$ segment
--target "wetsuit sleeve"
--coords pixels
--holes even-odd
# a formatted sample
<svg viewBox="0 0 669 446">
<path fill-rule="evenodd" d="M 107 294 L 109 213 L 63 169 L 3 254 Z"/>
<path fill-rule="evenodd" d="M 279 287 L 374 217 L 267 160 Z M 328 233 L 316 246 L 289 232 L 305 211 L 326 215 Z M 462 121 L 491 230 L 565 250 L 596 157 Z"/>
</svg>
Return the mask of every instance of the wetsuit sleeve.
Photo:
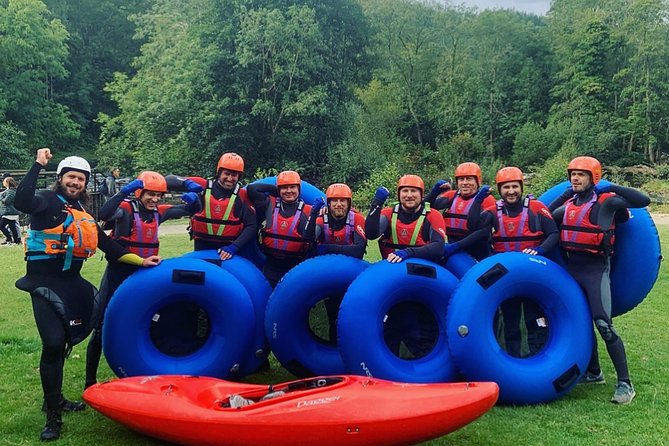
<svg viewBox="0 0 669 446">
<path fill-rule="evenodd" d="M 304 228 L 302 236 L 309 240 L 316 240 L 316 229 L 319 225 L 320 218 L 315 216 L 310 215 Z"/>
<path fill-rule="evenodd" d="M 560 207 L 569 199 L 574 196 L 573 188 L 568 187 L 561 195 L 551 202 L 548 206 L 549 212 L 553 212 Z"/>
<path fill-rule="evenodd" d="M 468 235 L 462 239 L 454 243 L 458 245 L 462 249 L 466 249 L 475 244 L 490 237 L 491 233 L 492 226 L 488 224 L 489 225 L 482 225 L 477 229 L 473 231 Z M 479 225 L 483 222 L 479 221 Z"/>
<path fill-rule="evenodd" d="M 342 254 L 361 259 L 363 258 L 366 250 L 367 240 L 363 237 L 356 231 L 353 231 L 353 243 L 349 245 L 345 245 L 331 244 L 323 245 L 327 247 L 327 253 L 334 254 Z"/>
<path fill-rule="evenodd" d="M 19 184 L 18 183 L 15 199 L 15 205 L 16 209 L 22 212 L 30 214 L 42 212 L 47 208 L 48 202 L 43 196 L 36 194 L 37 182 L 39 174 L 43 166 L 36 161 Z"/>
<path fill-rule="evenodd" d="M 546 237 L 544 241 L 539 246 L 544 253 L 548 253 L 556 247 L 559 241 L 559 232 L 556 224 L 547 208 L 545 212 L 539 211 L 537 220 L 540 227 L 539 229 L 543 232 Z"/>
<path fill-rule="evenodd" d="M 409 257 L 415 257 L 433 261 L 437 261 L 443 257 L 445 240 L 443 235 L 437 230 L 432 227 L 430 222 L 426 218 L 425 224 L 423 229 L 429 231 L 429 243 L 419 247 L 415 247 L 405 248 L 409 255 Z"/>
<path fill-rule="evenodd" d="M 168 190 L 179 191 L 184 191 L 187 189 L 183 186 L 183 182 L 188 179 L 193 181 L 198 184 L 203 188 L 207 188 L 208 180 L 201 177 L 184 177 L 173 175 L 167 175 L 165 177 L 167 184 Z"/>
<path fill-rule="evenodd" d="M 382 210 L 380 206 L 373 203 L 372 207 L 368 215 L 365 220 L 365 233 L 368 239 L 377 239 L 385 232 L 389 225 L 388 219 L 382 214 Z"/>
<path fill-rule="evenodd" d="M 558 227 L 558 229 L 561 225 L 563 220 L 565 209 L 565 207 L 566 206 L 562 205 L 557 208 L 553 210 L 549 209 L 551 212 L 554 221 Z"/>
<path fill-rule="evenodd" d="M 123 247 L 112 239 L 98 226 L 98 246 L 106 255 L 107 260 L 112 261 L 118 261 L 123 255 L 129 253 Z"/>
<path fill-rule="evenodd" d="M 160 223 L 172 219 L 176 219 L 187 216 L 190 216 L 197 212 L 197 210 L 193 211 L 191 210 L 190 205 L 185 204 L 181 205 L 158 205 L 158 211 L 160 219 Z"/>
<path fill-rule="evenodd" d="M 120 219 L 123 215 L 122 209 L 120 209 L 120 204 L 124 201 L 125 195 L 121 192 L 119 192 L 106 201 L 100 209 L 98 213 L 98 219 L 104 221 L 108 221 Z"/>
<path fill-rule="evenodd" d="M 650 198 L 641 192 L 634 189 L 617 185 L 612 185 L 606 189 L 616 194 L 606 198 L 602 203 L 597 217 L 598 223 L 603 229 L 607 229 L 612 225 L 616 212 L 628 208 L 642 208 L 650 205 Z"/>
<path fill-rule="evenodd" d="M 257 237 L 257 220 L 255 211 L 252 207 L 240 200 L 235 203 L 235 206 L 239 206 L 239 211 L 241 215 L 242 223 L 244 227 L 242 231 L 232 244 L 240 248 Z"/>
<path fill-rule="evenodd" d="M 246 189 L 248 196 L 252 203 L 255 209 L 261 209 L 266 210 L 270 202 L 268 195 L 278 196 L 276 185 L 261 183 L 253 183 L 248 185 Z"/>
<path fill-rule="evenodd" d="M 442 194 L 431 201 L 428 201 L 433 209 L 439 210 L 443 210 L 448 208 L 449 207 L 451 203 L 451 199 Z"/>
</svg>

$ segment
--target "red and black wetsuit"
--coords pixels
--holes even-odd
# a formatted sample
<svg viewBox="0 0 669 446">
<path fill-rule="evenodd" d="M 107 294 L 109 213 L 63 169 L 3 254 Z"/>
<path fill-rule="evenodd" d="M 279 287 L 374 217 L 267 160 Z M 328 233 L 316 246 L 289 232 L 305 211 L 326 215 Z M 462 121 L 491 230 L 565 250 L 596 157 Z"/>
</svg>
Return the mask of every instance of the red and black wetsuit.
<svg viewBox="0 0 669 446">
<path fill-rule="evenodd" d="M 612 231 L 617 223 L 624 223 L 629 216 L 627 208 L 640 208 L 648 205 L 651 201 L 646 195 L 633 189 L 616 185 L 606 187 L 607 192 L 597 192 L 592 188 L 575 195 L 569 189 L 548 206 L 553 212 L 553 217 L 561 231 L 561 245 L 568 255 L 567 268 L 569 272 L 585 291 L 595 325 L 606 345 L 607 351 L 613 363 L 619 380 L 629 382 L 629 374 L 625 350 L 623 342 L 614 329 L 611 314 L 610 263 L 610 255 L 613 251 L 614 235 Z M 596 375 L 601 371 L 598 358 L 596 341 L 595 341 L 588 371 Z"/>
</svg>

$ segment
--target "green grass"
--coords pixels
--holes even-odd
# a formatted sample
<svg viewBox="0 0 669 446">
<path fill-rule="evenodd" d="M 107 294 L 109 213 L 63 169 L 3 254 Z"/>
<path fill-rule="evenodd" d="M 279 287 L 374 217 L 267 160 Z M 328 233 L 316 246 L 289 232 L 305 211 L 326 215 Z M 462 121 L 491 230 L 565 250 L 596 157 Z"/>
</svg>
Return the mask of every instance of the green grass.
<svg viewBox="0 0 669 446">
<path fill-rule="evenodd" d="M 615 320 L 617 329 L 626 345 L 631 372 L 638 396 L 630 406 L 619 407 L 609 403 L 613 388 L 614 370 L 600 342 L 600 359 L 609 383 L 604 386 L 579 386 L 561 400 L 549 404 L 525 407 L 496 407 L 477 421 L 454 433 L 428 443 L 432 445 L 575 445 L 592 446 L 669 445 L 669 371 L 669 331 L 667 327 L 667 298 L 669 294 L 669 277 L 667 266 L 663 264 L 659 279 L 652 292 L 639 307 Z M 2 247 L 0 251 L 0 294 L 2 301 L 0 310 L 0 445 L 36 445 L 45 418 L 40 411 L 41 391 L 38 369 L 40 344 L 32 317 L 30 300 L 27 294 L 14 288 L 14 282 L 24 271 L 22 252 L 18 247 Z M 88 409 L 82 413 L 64 414 L 64 430 L 59 445 L 159 445 L 164 443 L 139 435 L 109 420 L 92 410 Z M 65 365 L 64 392 L 69 398 L 79 398 L 84 382 L 85 342 L 76 347 Z M 190 251 L 191 244 L 184 235 L 169 235 L 161 238 L 161 252 L 166 258 Z M 267 383 L 284 381 L 292 378 L 272 357 L 272 371 L 250 377 L 250 381 Z M 97 284 L 106 263 L 98 255 L 87 262 L 84 269 L 86 278 Z M 110 379 L 114 376 L 103 360 L 99 372 L 99 379 Z M 660 226 L 660 232 L 663 242 L 669 237 L 669 226 Z M 377 258 L 376 243 L 370 243 L 370 257 Z M 667 243 L 663 243 L 663 251 L 667 252 Z"/>
</svg>

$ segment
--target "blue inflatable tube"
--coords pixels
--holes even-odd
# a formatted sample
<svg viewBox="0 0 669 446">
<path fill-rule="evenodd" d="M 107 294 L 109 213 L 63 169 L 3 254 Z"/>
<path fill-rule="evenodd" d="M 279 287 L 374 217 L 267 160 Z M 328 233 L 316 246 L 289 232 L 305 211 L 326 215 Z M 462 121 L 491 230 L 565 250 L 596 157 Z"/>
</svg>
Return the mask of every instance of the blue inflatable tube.
<svg viewBox="0 0 669 446">
<path fill-rule="evenodd" d="M 166 260 L 156 267 L 142 269 L 131 276 L 118 288 L 106 311 L 103 329 L 103 350 L 110 367 L 118 377 L 144 375 L 175 374 L 199 375 L 228 378 L 234 375 L 248 351 L 254 335 L 255 316 L 248 292 L 233 275 L 218 267 L 198 259 L 175 258 Z"/>
<path fill-rule="evenodd" d="M 634 308 L 641 303 L 652 289 L 658 277 L 662 257 L 659 236 L 655 225 L 650 214 L 646 208 L 631 208 L 630 213 L 630 218 L 627 222 L 616 225 L 616 237 L 613 255 L 611 261 L 611 270 L 612 316 L 621 315 Z M 539 200 L 548 205 L 565 191 L 570 186 L 570 182 L 564 182 L 553 187 L 540 196 Z M 611 183 L 602 179 L 599 184 L 603 186 Z"/>
<path fill-rule="evenodd" d="M 265 332 L 275 356 L 288 371 L 298 377 L 339 374 L 345 373 L 345 368 L 336 343 L 329 344 L 315 335 L 310 328 L 309 315 L 311 308 L 326 298 L 342 299 L 351 282 L 370 265 L 362 260 L 348 256 L 331 254 L 308 259 L 295 267 L 284 276 L 271 295 L 265 314 Z"/>
<path fill-rule="evenodd" d="M 460 279 L 477 263 L 476 259 L 466 252 L 464 251 L 460 251 L 448 257 L 447 261 L 442 265 L 458 279 Z"/>
<path fill-rule="evenodd" d="M 563 268 L 546 258 L 513 252 L 494 255 L 481 261 L 464 276 L 454 292 L 449 305 L 447 320 L 448 331 L 447 336 L 453 360 L 468 381 L 496 381 L 500 388 L 499 403 L 516 405 L 544 403 L 561 397 L 571 389 L 587 368 L 593 344 L 593 334 L 591 317 L 586 298 L 578 284 Z M 500 346 L 495 335 L 494 321 L 500 304 L 515 297 L 532 301 L 544 311 L 548 333 L 547 341 L 536 355 L 520 358 L 511 356 Z"/>
<path fill-rule="evenodd" d="M 446 312 L 450 296 L 458 281 L 449 271 L 438 265 L 422 259 L 413 258 L 396 264 L 383 261 L 374 264 L 358 276 L 346 292 L 340 310 L 338 324 L 338 343 L 344 363 L 349 372 L 404 382 L 447 382 L 457 380 L 457 371 L 451 359 L 446 338 Z M 396 308 L 406 308 L 413 305 L 428 313 L 430 318 L 419 317 L 413 320 L 410 312 L 404 313 L 405 317 L 400 317 L 398 327 L 411 329 L 422 322 L 428 320 L 434 323 L 435 332 L 425 340 L 431 343 L 428 349 L 423 342 L 419 346 L 420 354 L 411 359 L 405 359 L 392 350 L 388 341 L 387 320 Z"/>
<path fill-rule="evenodd" d="M 189 258 L 202 259 L 220 267 L 234 276 L 244 287 L 248 293 L 254 309 L 255 319 L 255 327 L 254 334 L 249 351 L 241 361 L 239 370 L 235 376 L 240 378 L 253 373 L 262 365 L 267 358 L 270 350 L 269 344 L 265 337 L 265 333 L 263 324 L 267 303 L 272 290 L 269 284 L 261 272 L 253 263 L 242 257 L 236 256 L 226 261 L 222 261 L 215 250 L 206 250 L 187 253 L 181 258 Z"/>
<path fill-rule="evenodd" d="M 325 194 L 319 189 L 306 181 L 302 180 L 300 190 L 300 198 L 305 201 L 306 204 L 313 204 L 317 198 L 325 198 Z M 272 176 L 261 179 L 254 181 L 258 183 L 271 184 L 276 185 L 277 176 Z"/>
</svg>

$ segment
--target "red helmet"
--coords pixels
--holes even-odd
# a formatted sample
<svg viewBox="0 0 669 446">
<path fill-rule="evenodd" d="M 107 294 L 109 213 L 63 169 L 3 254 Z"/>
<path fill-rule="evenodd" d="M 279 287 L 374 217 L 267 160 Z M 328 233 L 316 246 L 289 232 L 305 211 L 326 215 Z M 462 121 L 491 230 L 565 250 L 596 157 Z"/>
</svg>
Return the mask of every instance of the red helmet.
<svg viewBox="0 0 669 446">
<path fill-rule="evenodd" d="M 403 187 L 411 187 L 419 189 L 421 191 L 421 195 L 424 195 L 424 183 L 421 177 L 416 175 L 408 174 L 401 177 L 398 182 L 397 189 L 399 195 L 399 190 Z"/>
<path fill-rule="evenodd" d="M 503 183 L 514 181 L 519 181 L 522 185 L 524 180 L 524 176 L 522 172 L 519 168 L 515 167 L 504 167 L 497 172 L 495 181 L 498 187 Z"/>
<path fill-rule="evenodd" d="M 225 169 L 236 172 L 243 173 L 244 169 L 244 162 L 243 158 L 239 155 L 231 152 L 232 153 L 224 153 L 220 158 L 217 165 L 217 175 L 221 169 Z"/>
<path fill-rule="evenodd" d="M 573 170 L 581 170 L 590 173 L 592 181 L 594 185 L 598 184 L 602 176 L 602 170 L 601 163 L 596 159 L 592 157 L 586 156 L 582 156 L 573 159 L 568 165 L 567 169 L 569 174 Z"/>
<path fill-rule="evenodd" d="M 167 184 L 165 178 L 160 174 L 156 172 L 152 171 L 144 171 L 139 174 L 137 178 L 143 182 L 144 186 L 142 189 L 140 189 L 135 192 L 136 197 L 139 198 L 144 190 L 165 193 L 167 192 Z"/>
<path fill-rule="evenodd" d="M 301 186 L 301 180 L 300 176 L 297 172 L 288 170 L 290 171 L 284 171 L 278 174 L 276 184 L 277 187 L 291 185 L 296 185 Z"/>
<path fill-rule="evenodd" d="M 348 199 L 351 200 L 352 198 L 352 192 L 349 186 L 345 184 L 341 183 L 334 183 L 327 188 L 326 193 L 326 197 L 328 200 L 336 198 Z"/>
<path fill-rule="evenodd" d="M 465 162 L 457 166 L 454 173 L 454 177 L 457 179 L 459 177 L 473 176 L 473 177 L 477 178 L 477 182 L 479 186 L 482 184 L 482 173 L 481 169 L 479 165 L 473 162 Z"/>
</svg>

